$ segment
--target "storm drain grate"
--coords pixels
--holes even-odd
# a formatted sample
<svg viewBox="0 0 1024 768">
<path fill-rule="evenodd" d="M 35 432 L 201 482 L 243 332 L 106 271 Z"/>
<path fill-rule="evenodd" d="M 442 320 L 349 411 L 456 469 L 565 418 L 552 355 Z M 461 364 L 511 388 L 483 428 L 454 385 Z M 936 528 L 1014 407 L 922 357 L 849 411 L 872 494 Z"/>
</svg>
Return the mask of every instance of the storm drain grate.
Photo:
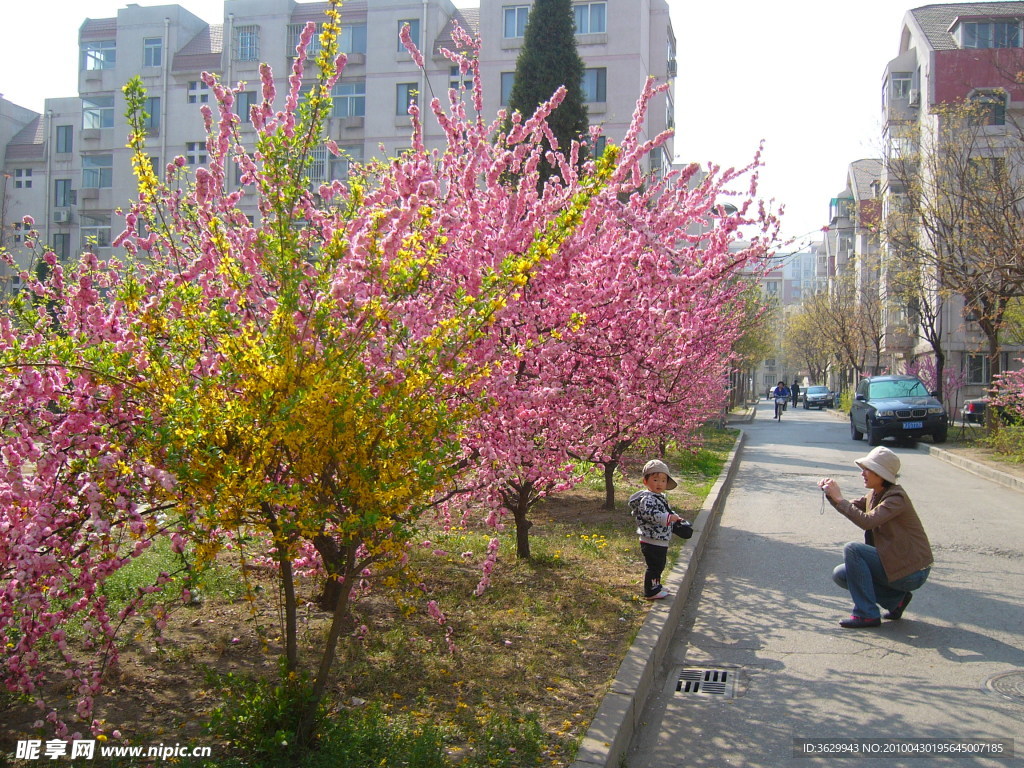
<svg viewBox="0 0 1024 768">
<path fill-rule="evenodd" d="M 676 687 L 676 692 L 683 695 L 691 695 L 714 696 L 732 699 L 735 695 L 738 669 L 692 667 L 682 669 Z"/>
</svg>

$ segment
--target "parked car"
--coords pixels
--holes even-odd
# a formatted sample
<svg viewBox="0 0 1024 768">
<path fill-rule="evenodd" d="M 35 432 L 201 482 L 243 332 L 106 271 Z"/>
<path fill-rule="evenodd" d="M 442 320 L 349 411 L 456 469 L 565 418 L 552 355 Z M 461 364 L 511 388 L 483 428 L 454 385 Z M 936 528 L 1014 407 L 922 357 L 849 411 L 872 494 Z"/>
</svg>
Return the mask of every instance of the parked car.
<svg viewBox="0 0 1024 768">
<path fill-rule="evenodd" d="M 803 398 L 804 404 L 804 409 L 817 408 L 822 409 L 828 407 L 832 407 L 834 400 L 834 395 L 828 387 L 824 386 L 812 385 L 805 389 Z"/>
<path fill-rule="evenodd" d="M 941 443 L 947 440 L 948 419 L 945 409 L 934 393 L 930 393 L 922 382 L 914 376 L 897 376 L 888 375 L 865 378 L 859 383 L 850 412 L 851 437 L 858 441 L 866 434 L 870 445 L 879 445 L 884 438 L 888 437 L 917 439 L 929 434 L 934 443 Z"/>
<path fill-rule="evenodd" d="M 964 421 L 972 423 L 983 424 L 985 421 L 988 402 L 988 398 L 983 397 L 965 401 L 962 410 L 962 414 Z"/>
</svg>

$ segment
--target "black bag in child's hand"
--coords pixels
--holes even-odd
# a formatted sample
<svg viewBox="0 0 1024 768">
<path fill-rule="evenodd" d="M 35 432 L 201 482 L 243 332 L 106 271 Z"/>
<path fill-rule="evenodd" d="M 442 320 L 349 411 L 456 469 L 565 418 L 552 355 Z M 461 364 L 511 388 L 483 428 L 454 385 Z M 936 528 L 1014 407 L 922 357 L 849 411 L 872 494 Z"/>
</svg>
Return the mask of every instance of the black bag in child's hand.
<svg viewBox="0 0 1024 768">
<path fill-rule="evenodd" d="M 684 539 L 688 539 L 692 537 L 693 533 L 693 528 L 690 523 L 683 521 L 675 521 L 672 526 L 672 532 L 676 535 Z"/>
</svg>

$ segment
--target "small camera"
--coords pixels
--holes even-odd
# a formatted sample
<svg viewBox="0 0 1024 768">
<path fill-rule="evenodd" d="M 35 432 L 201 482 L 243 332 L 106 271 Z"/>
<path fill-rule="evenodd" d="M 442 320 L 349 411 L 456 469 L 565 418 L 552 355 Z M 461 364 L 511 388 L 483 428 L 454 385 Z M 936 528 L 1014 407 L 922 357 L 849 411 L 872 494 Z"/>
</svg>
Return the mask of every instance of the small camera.
<svg viewBox="0 0 1024 768">
<path fill-rule="evenodd" d="M 684 539 L 688 539 L 692 537 L 693 533 L 693 528 L 690 523 L 683 521 L 675 521 L 672 526 L 672 532 L 676 535 Z"/>
</svg>

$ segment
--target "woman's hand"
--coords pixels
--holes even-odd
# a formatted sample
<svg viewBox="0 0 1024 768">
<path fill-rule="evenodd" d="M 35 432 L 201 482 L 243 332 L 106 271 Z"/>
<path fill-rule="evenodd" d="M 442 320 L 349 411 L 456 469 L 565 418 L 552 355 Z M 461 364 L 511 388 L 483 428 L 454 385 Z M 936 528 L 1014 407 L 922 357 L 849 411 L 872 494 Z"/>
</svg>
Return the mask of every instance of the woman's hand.
<svg viewBox="0 0 1024 768">
<path fill-rule="evenodd" d="M 827 497 L 833 501 L 840 501 L 842 497 L 838 484 L 831 478 L 823 478 L 818 483 L 818 487 L 824 492 Z"/>
</svg>

